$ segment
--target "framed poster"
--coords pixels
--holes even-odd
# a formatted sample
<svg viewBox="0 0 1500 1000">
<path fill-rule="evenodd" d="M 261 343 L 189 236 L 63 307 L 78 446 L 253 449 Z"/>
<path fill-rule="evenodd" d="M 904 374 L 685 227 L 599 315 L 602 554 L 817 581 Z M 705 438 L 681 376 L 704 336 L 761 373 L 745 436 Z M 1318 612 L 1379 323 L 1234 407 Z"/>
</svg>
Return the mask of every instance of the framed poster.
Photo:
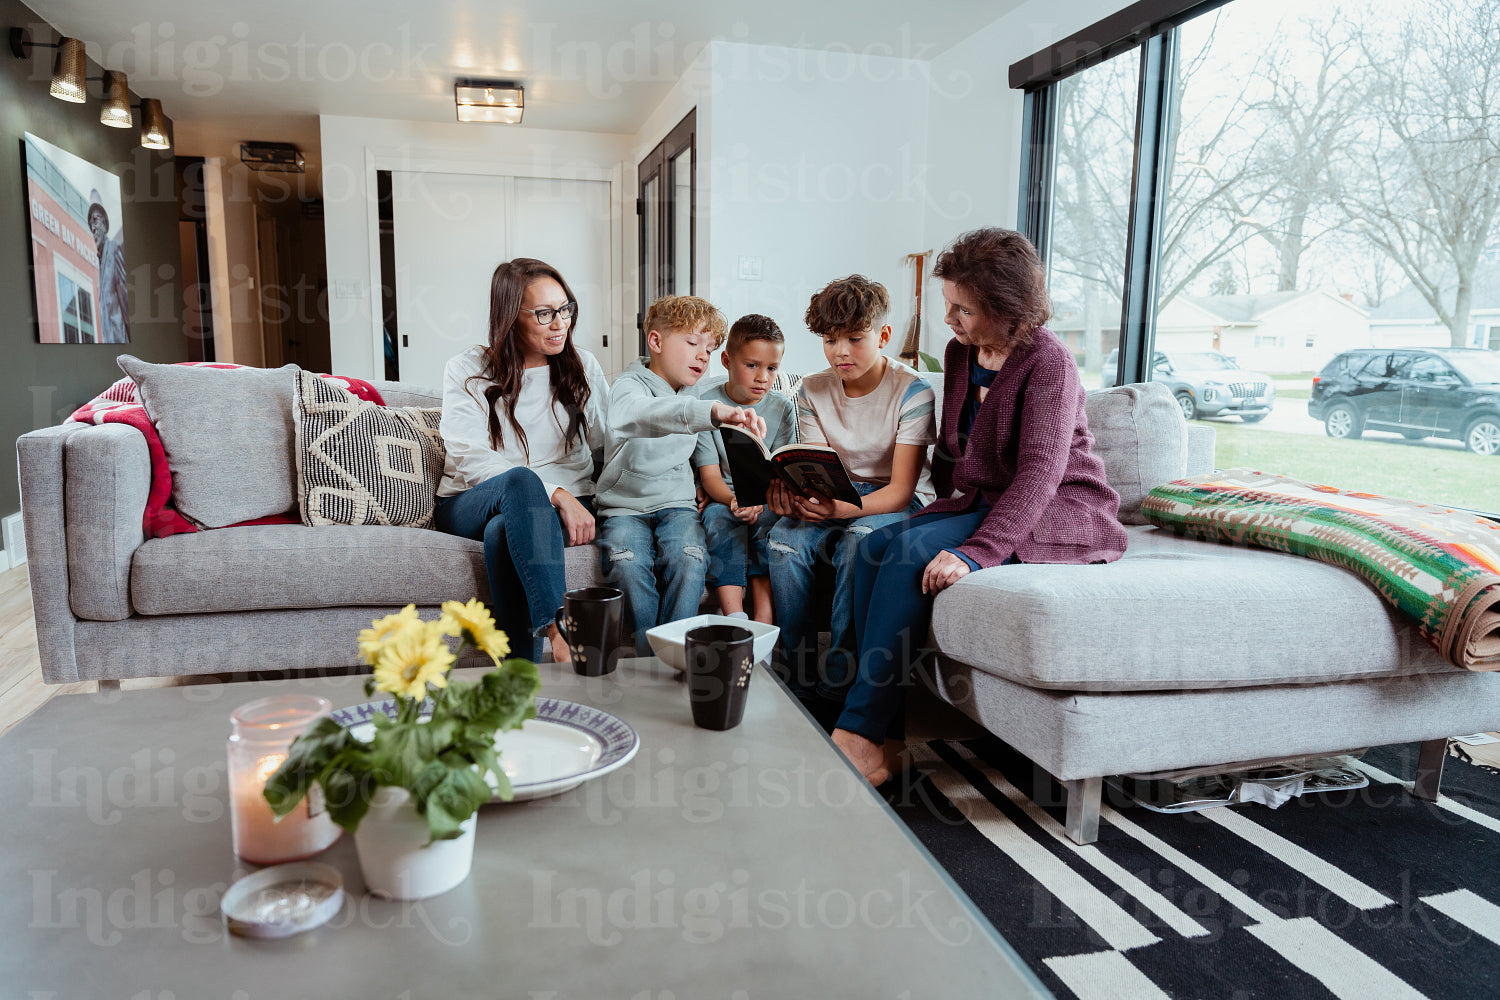
<svg viewBox="0 0 1500 1000">
<path fill-rule="evenodd" d="M 128 287 L 123 251 L 123 220 L 119 177 L 33 135 L 24 134 L 31 253 L 40 343 L 130 343 Z"/>
</svg>

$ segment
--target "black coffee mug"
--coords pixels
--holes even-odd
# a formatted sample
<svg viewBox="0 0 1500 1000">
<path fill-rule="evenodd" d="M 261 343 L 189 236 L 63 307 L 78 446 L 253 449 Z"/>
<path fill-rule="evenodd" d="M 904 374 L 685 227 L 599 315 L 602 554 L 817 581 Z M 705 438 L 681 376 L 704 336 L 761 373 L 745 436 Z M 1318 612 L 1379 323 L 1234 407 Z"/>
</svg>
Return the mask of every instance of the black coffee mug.
<svg viewBox="0 0 1500 1000">
<path fill-rule="evenodd" d="M 576 673 L 587 676 L 598 676 L 610 673 L 616 669 L 621 647 L 621 629 L 624 602 L 622 590 L 605 587 L 593 587 L 567 591 L 564 596 L 564 605 L 557 610 L 555 621 L 560 632 L 569 647 L 571 662 Z"/>
<path fill-rule="evenodd" d="M 742 721 L 754 661 L 753 632 L 742 627 L 727 625 L 710 625 L 687 631 L 685 638 L 685 656 L 688 668 L 689 691 L 693 720 L 698 727 L 718 731 L 732 729 Z"/>
</svg>

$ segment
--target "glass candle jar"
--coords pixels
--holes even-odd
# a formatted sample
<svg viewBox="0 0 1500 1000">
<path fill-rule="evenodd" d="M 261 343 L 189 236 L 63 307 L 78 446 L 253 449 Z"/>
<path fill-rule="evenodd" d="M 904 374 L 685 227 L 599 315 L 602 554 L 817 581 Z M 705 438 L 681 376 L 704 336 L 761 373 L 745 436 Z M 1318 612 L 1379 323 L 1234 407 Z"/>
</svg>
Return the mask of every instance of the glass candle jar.
<svg viewBox="0 0 1500 1000">
<path fill-rule="evenodd" d="M 308 797 L 278 822 L 263 795 L 266 780 L 286 761 L 292 741 L 332 710 L 330 700 L 312 695 L 283 695 L 260 699 L 241 706 L 231 714 L 231 733 L 227 742 L 228 780 L 234 853 L 244 860 L 256 864 L 271 864 L 307 858 L 330 846 L 342 832 L 322 807 L 321 791 L 314 786 Z"/>
</svg>

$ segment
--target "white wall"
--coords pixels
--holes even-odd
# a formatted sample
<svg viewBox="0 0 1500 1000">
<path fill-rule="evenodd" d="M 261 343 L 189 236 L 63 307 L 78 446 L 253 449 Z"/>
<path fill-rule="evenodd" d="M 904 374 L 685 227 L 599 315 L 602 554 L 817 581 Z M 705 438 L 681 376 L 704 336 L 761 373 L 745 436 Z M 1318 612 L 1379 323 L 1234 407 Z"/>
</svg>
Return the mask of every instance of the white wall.
<svg viewBox="0 0 1500 1000">
<path fill-rule="evenodd" d="M 626 168 L 633 138 L 625 135 L 554 131 L 498 126 L 325 116 L 320 119 L 330 300 L 331 370 L 357 377 L 382 377 L 375 170 L 471 169 L 477 172 L 499 173 L 512 171 L 531 176 L 597 178 L 600 172 L 612 175 L 621 219 L 634 196 L 633 160 Z M 634 299 L 634 233 L 620 226 L 612 248 L 618 291 L 615 300 Z M 623 345 L 635 322 L 633 308 L 627 316 L 617 310 L 611 345 Z"/>
<path fill-rule="evenodd" d="M 927 142 L 926 64 L 922 61 L 716 41 L 709 49 L 710 108 L 699 107 L 699 289 L 732 320 L 750 311 L 770 315 L 782 328 L 788 340 L 784 365 L 802 373 L 827 367 L 819 341 L 805 328 L 803 317 L 810 295 L 829 281 L 858 271 L 886 285 L 891 294 L 895 354 L 910 311 L 911 279 L 904 255 L 923 250 L 924 194 Z M 738 278 L 740 257 L 760 257 L 760 281 Z"/>
<path fill-rule="evenodd" d="M 1023 94 L 1008 87 L 1009 66 L 1113 13 L 1122 6 L 1122 0 L 1030 0 L 930 62 L 931 85 L 928 91 L 927 195 L 924 230 L 928 246 L 938 251 L 964 231 L 984 226 L 1016 227 L 1018 216 Z M 941 322 L 941 290 L 929 284 L 932 308 L 927 311 L 925 338 L 930 352 L 940 356 L 949 334 Z"/>
</svg>

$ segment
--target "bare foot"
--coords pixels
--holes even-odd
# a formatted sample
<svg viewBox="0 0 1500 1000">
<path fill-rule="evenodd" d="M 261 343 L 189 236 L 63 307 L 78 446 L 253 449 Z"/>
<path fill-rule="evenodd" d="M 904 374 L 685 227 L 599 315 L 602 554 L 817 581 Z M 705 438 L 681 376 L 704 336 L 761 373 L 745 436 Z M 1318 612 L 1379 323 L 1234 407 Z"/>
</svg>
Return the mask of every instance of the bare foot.
<svg viewBox="0 0 1500 1000">
<path fill-rule="evenodd" d="M 563 638 L 556 625 L 550 626 L 547 633 L 552 653 L 552 658 L 555 663 L 565 663 L 570 661 L 571 655 L 567 642 Z"/>
<path fill-rule="evenodd" d="M 891 775 L 881 746 L 855 733 L 841 729 L 834 729 L 831 738 L 835 745 L 872 785 L 878 786 L 884 783 Z"/>
</svg>

